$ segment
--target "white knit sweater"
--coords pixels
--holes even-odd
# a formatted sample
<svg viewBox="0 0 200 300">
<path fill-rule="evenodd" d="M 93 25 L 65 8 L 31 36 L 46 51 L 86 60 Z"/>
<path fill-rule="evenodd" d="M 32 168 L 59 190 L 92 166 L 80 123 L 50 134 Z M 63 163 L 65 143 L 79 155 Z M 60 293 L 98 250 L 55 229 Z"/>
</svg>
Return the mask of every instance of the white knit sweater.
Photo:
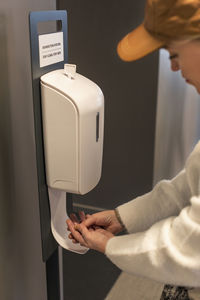
<svg viewBox="0 0 200 300">
<path fill-rule="evenodd" d="M 117 208 L 119 214 L 129 234 L 124 235 L 111 238 L 108 242 L 106 248 L 106 254 L 108 258 L 122 270 L 136 275 L 143 276 L 168 284 L 196 287 L 200 287 L 200 141 L 187 160 L 185 167 L 173 180 L 164 180 L 158 183 L 151 192 L 122 205 Z"/>
</svg>

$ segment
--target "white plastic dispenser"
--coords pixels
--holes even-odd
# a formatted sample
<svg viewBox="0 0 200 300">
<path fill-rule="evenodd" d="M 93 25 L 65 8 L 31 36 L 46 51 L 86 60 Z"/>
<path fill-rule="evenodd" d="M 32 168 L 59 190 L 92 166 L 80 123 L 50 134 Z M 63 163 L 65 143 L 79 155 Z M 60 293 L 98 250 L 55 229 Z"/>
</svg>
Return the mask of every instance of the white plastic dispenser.
<svg viewBox="0 0 200 300">
<path fill-rule="evenodd" d="M 72 193 L 85 194 L 94 188 L 97 184 L 101 175 L 103 140 L 104 106 L 104 97 L 99 87 L 90 80 L 77 73 L 72 75 L 72 71 L 69 76 L 65 70 L 57 70 L 41 76 L 41 83 L 42 105 L 45 155 L 46 167 L 47 183 L 49 187 L 64 190 Z"/>
<path fill-rule="evenodd" d="M 76 65 L 65 65 L 65 69 L 58 70 L 47 73 L 41 77 L 41 96 L 45 158 L 47 184 L 49 189 L 49 195 L 51 210 L 51 219 L 52 231 L 55 238 L 62 247 L 80 253 L 84 253 L 87 249 L 72 243 L 67 237 L 69 233 L 67 230 L 66 221 L 68 217 L 66 213 L 66 192 L 80 194 L 85 194 L 94 188 L 100 180 L 102 165 L 103 143 L 104 111 L 104 97 L 102 91 L 95 83 L 76 72 Z"/>
</svg>

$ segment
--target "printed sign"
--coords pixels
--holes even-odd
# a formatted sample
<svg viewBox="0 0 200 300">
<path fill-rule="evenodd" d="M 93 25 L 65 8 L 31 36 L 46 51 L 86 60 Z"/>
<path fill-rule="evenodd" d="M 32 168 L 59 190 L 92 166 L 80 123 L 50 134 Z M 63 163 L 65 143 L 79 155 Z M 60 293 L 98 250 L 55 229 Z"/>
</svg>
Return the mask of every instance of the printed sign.
<svg viewBox="0 0 200 300">
<path fill-rule="evenodd" d="M 39 51 L 40 67 L 42 67 L 57 63 L 64 60 L 63 40 L 63 32 L 57 32 L 55 33 L 46 34 L 42 35 L 39 35 Z"/>
</svg>

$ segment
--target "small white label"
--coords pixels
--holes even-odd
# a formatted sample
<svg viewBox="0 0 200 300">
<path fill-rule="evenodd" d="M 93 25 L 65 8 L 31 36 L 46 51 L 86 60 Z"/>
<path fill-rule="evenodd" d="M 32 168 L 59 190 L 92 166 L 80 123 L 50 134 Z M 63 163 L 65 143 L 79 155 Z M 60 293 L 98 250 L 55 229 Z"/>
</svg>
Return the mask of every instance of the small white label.
<svg viewBox="0 0 200 300">
<path fill-rule="evenodd" d="M 39 51 L 40 67 L 42 67 L 57 63 L 64 60 L 63 40 L 63 32 L 57 32 L 55 33 L 46 34 L 42 35 L 39 35 Z"/>
</svg>

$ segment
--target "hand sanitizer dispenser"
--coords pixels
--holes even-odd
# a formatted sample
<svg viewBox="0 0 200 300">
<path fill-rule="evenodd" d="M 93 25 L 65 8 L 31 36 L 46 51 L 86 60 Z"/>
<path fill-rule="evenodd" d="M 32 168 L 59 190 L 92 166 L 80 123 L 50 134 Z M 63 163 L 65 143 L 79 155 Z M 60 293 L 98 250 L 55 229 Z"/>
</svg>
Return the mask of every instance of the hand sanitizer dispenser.
<svg viewBox="0 0 200 300">
<path fill-rule="evenodd" d="M 103 140 L 104 108 L 104 98 L 101 90 L 95 83 L 74 71 L 73 66 L 69 65 L 62 70 L 57 70 L 41 76 L 41 88 L 42 102 L 43 122 L 44 142 L 47 182 L 48 186 L 52 188 L 64 190 L 72 193 L 85 194 L 94 188 L 97 184 L 101 175 Z"/>
<path fill-rule="evenodd" d="M 102 91 L 95 83 L 76 72 L 76 65 L 65 65 L 65 69 L 56 70 L 46 74 L 41 77 L 41 97 L 43 124 L 43 130 L 45 157 L 46 172 L 47 184 L 49 188 L 49 195 L 51 207 L 52 229 L 54 236 L 63 247 L 68 249 L 74 247 L 70 250 L 81 253 L 81 251 L 74 249 L 78 245 L 72 245 L 70 239 L 67 240 L 66 224 L 65 222 L 67 217 L 66 213 L 61 216 L 65 210 L 66 192 L 80 194 L 85 194 L 94 188 L 100 180 L 102 164 L 103 142 L 104 112 L 104 97 Z"/>
</svg>

